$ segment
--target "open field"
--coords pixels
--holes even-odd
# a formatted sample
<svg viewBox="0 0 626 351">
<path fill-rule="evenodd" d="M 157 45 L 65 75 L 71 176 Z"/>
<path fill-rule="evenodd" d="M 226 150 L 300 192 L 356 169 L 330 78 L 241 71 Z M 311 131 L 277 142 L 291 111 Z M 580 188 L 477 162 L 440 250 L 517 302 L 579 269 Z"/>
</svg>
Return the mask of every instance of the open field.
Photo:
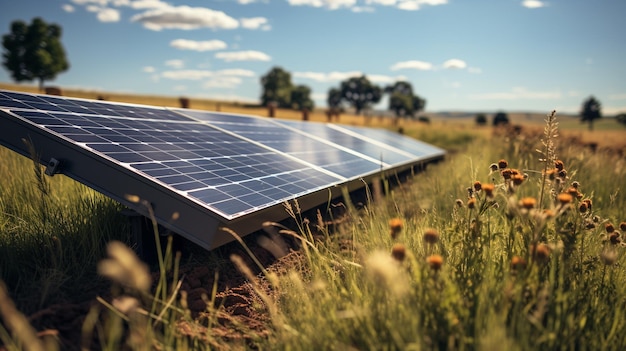
<svg viewBox="0 0 626 351">
<path fill-rule="evenodd" d="M 60 344 L 60 349 L 206 349 L 487 350 L 623 350 L 626 346 L 626 260 L 624 238 L 626 234 L 626 186 L 625 129 L 612 120 L 600 120 L 592 134 L 569 116 L 546 125 L 545 117 L 511 116 L 514 122 L 525 125 L 521 133 L 474 126 L 473 119 L 429 115 L 432 123 L 371 119 L 370 125 L 403 129 L 406 134 L 453 151 L 445 161 L 431 166 L 405 184 L 387 189 L 388 195 L 382 199 L 373 188 L 369 200 L 359 204 L 342 198 L 320 214 L 300 213 L 295 203 L 285 208 L 292 218 L 287 227 L 268 226 L 276 242 L 292 249 L 286 256 L 275 257 L 260 245 L 256 234 L 210 253 L 190 247 L 180 257 L 168 249 L 159 263 L 148 272 L 124 246 L 106 246 L 115 239 L 132 247 L 127 219 L 119 214 L 121 205 L 63 176 L 44 177 L 40 167 L 4 148 L 0 149 L 0 263 L 0 343 L 10 350 Z M 178 106 L 175 98 L 120 97 L 120 101 Z M 251 109 L 223 103 L 220 111 L 265 115 L 265 109 Z M 341 123 L 364 124 L 363 116 L 342 115 Z M 300 119 L 300 113 L 280 110 L 277 117 Z M 29 330 L 18 309 L 28 316 L 36 331 Z M 325 115 L 317 110 L 310 119 L 324 121 Z M 595 154 L 585 143 L 599 142 Z"/>
</svg>

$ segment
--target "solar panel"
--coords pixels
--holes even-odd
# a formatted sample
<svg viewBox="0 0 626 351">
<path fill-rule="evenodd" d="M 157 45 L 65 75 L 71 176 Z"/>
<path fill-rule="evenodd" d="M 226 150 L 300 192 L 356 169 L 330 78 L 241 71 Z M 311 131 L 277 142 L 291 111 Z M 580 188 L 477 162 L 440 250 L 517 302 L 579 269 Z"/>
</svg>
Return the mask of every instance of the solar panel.
<svg viewBox="0 0 626 351">
<path fill-rule="evenodd" d="M 382 170 L 394 169 L 424 160 L 420 155 L 436 158 L 443 157 L 443 150 L 386 132 L 324 124 L 290 122 L 247 116 L 58 97 L 0 90 L 0 143 L 26 156 L 29 150 L 22 140 L 31 140 L 41 161 L 44 165 L 52 160 L 59 162 L 61 172 L 145 214 L 146 209 L 127 199 L 127 195 L 136 195 L 149 202 L 159 223 L 208 249 L 214 248 L 232 239 L 217 228 L 227 226 L 243 235 L 258 229 L 263 221 L 283 219 L 286 215 L 282 203 L 297 198 L 303 208 L 315 206 L 338 194 L 341 185 L 352 189 L 363 185 L 363 179 L 374 176 Z M 178 220 L 172 221 L 172 213 L 178 213 Z M 418 154 L 419 147 L 426 147 L 427 151 Z M 370 137 L 386 138 L 379 142 Z"/>
</svg>

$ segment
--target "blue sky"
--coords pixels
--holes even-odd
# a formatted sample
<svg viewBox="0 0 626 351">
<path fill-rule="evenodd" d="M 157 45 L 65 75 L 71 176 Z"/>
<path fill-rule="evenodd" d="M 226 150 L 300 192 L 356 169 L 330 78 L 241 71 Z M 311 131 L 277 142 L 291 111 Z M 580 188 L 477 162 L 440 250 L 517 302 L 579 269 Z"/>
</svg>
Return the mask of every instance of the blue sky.
<svg viewBox="0 0 626 351">
<path fill-rule="evenodd" d="M 575 113 L 590 94 L 602 102 L 604 115 L 626 112 L 626 34 L 623 28 L 626 0 L 229 0 L 22 0 L 18 1 L 0 0 L 0 34 L 8 33 L 12 21 L 19 19 L 29 22 L 37 16 L 62 26 L 64 44 L 72 68 L 50 84 L 97 90 L 249 101 L 257 101 L 261 93 L 260 78 L 274 66 L 281 66 L 292 74 L 293 83 L 311 86 L 317 106 L 324 106 L 328 89 L 355 75 L 365 74 L 378 85 L 385 86 L 399 79 L 411 82 L 416 93 L 427 100 L 427 111 L 461 110 L 490 112 L 495 110 Z M 0 71 L 0 82 L 11 82 L 10 74 L 3 67 Z"/>
</svg>

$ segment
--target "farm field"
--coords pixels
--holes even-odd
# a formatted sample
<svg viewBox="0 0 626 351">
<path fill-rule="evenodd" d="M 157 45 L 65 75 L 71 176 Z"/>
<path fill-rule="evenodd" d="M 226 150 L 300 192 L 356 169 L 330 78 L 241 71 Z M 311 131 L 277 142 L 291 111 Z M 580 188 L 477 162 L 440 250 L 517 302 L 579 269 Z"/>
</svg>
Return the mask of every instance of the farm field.
<svg viewBox="0 0 626 351">
<path fill-rule="evenodd" d="M 264 234 L 252 235 L 209 253 L 189 245 L 178 255 L 175 244 L 163 240 L 163 256 L 149 266 L 141 263 L 127 247 L 132 245 L 129 225 L 119 204 L 67 178 L 44 176 L 42 168 L 4 148 L 0 149 L 0 280 L 0 349 L 170 349 L 437 350 L 623 350 L 626 345 L 626 257 L 626 157 L 626 129 L 611 119 L 600 119 L 591 133 L 574 117 L 557 115 L 555 119 L 539 114 L 510 113 L 513 123 L 522 125 L 521 131 L 474 126 L 473 117 L 426 114 L 432 123 L 374 118 L 366 122 L 363 117 L 344 114 L 338 122 L 394 129 L 450 151 L 449 156 L 401 185 L 385 187 L 385 198 L 374 187 L 359 200 L 339 199 L 317 213 L 300 213 L 296 203 L 285 204 L 291 219 L 283 224 L 266 225 Z M 109 100 L 177 107 L 179 99 L 66 91 L 67 95 L 89 98 L 105 95 Z M 191 99 L 191 107 L 224 112 L 266 115 L 267 110 L 243 105 Z M 271 236 L 283 252 L 267 250 L 258 237 Z M 278 110 L 277 118 L 301 119 L 300 112 Z M 310 120 L 326 121 L 324 111 L 313 111 Z M 15 85 L 0 85 L 0 89 L 17 89 Z M 393 175 L 382 184 L 393 184 Z"/>
</svg>

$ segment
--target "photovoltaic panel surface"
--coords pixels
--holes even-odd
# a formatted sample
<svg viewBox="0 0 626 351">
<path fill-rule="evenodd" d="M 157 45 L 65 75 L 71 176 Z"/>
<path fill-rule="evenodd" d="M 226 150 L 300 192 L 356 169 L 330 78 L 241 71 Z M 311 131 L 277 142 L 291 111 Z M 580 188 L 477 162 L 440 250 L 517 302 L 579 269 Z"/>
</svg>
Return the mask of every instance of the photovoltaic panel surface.
<svg viewBox="0 0 626 351">
<path fill-rule="evenodd" d="M 388 131 L 328 124 L 278 120 L 258 117 L 59 97 L 0 90 L 0 143 L 29 157 L 30 150 L 22 141 L 29 140 L 35 148 L 41 163 L 52 165 L 59 161 L 62 172 L 145 214 L 140 206 L 129 200 L 126 196 L 136 194 L 154 209 L 154 214 L 159 223 L 209 249 L 229 241 L 233 238 L 217 231 L 220 226 L 229 226 L 244 235 L 259 228 L 264 221 L 284 219 L 287 215 L 282 206 L 287 200 L 298 199 L 305 209 L 328 201 L 329 196 L 339 196 L 341 187 L 356 189 L 383 170 L 402 170 L 429 158 L 436 159 L 444 155 L 442 150 Z M 174 224 L 171 218 L 175 211 L 178 218 Z"/>
</svg>

